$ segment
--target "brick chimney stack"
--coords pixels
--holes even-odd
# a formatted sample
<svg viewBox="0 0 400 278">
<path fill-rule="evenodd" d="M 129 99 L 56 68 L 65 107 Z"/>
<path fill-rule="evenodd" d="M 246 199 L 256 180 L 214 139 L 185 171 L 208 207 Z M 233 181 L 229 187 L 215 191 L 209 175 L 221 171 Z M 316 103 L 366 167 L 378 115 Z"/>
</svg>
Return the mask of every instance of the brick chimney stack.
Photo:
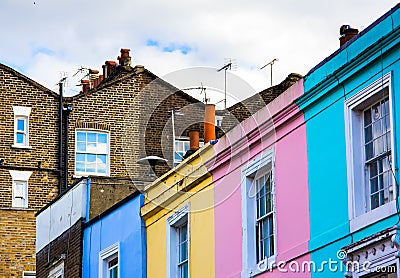
<svg viewBox="0 0 400 278">
<path fill-rule="evenodd" d="M 112 73 L 114 68 L 116 67 L 117 63 L 114 61 L 106 61 L 104 66 L 103 67 L 103 74 L 104 78 L 108 78 Z"/>
<path fill-rule="evenodd" d="M 359 33 L 358 29 L 352 28 L 351 29 L 350 25 L 342 25 L 340 28 L 340 36 L 341 34 L 340 41 L 340 47 L 341 47 L 347 42 L 357 35 Z"/>
<path fill-rule="evenodd" d="M 90 81 L 88 80 L 81 80 L 82 90 L 82 92 L 86 93 L 85 92 L 89 91 L 90 87 Z"/>
<path fill-rule="evenodd" d="M 119 62 L 121 66 L 131 66 L 131 58 L 129 54 L 130 50 L 130 49 L 125 48 L 121 48 L 120 53 L 121 51 L 121 55 L 117 58 L 119 58 Z"/>
</svg>

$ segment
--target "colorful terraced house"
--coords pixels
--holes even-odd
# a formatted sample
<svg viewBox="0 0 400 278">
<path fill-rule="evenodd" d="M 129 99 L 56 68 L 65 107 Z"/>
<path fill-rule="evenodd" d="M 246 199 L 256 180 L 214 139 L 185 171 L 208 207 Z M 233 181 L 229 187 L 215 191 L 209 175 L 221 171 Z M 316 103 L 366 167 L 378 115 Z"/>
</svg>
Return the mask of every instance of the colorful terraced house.
<svg viewBox="0 0 400 278">
<path fill-rule="evenodd" d="M 312 272 L 312 277 L 399 277 L 399 212 L 398 143 L 399 113 L 400 103 L 398 98 L 400 87 L 400 4 L 384 15 L 349 41 L 343 40 L 340 49 L 320 63 L 304 77 L 304 94 L 296 101 L 305 117 L 307 134 L 308 176 L 310 197 L 310 235 L 309 250 L 312 260 L 316 267 Z M 344 25 L 341 30 L 344 38 L 350 33 L 357 34 L 356 30 Z M 325 263 L 334 262 L 331 267 Z"/>
</svg>

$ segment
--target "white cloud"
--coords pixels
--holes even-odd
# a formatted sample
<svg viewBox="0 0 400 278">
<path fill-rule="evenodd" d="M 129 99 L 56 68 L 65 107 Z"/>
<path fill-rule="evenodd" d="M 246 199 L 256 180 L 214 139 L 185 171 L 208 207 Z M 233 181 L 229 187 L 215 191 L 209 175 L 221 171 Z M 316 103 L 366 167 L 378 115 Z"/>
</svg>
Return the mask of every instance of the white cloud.
<svg viewBox="0 0 400 278">
<path fill-rule="evenodd" d="M 260 72 L 259 67 L 275 58 L 280 59 L 274 66 L 274 84 L 278 83 L 293 71 L 304 75 L 315 65 L 338 48 L 339 27 L 343 24 L 349 24 L 359 28 L 367 26 L 395 5 L 397 1 L 356 0 L 352 1 L 338 0 L 333 2 L 312 0 L 298 1 L 291 0 L 279 1 L 199 0 L 189 1 L 141 1 L 119 0 L 115 1 L 45 0 L 1 0 L 0 5 L 0 32 L 3 38 L 0 48 L 0 62 L 12 66 L 53 90 L 57 90 L 54 86 L 60 77 L 60 72 L 67 72 L 71 75 L 81 66 L 100 69 L 105 60 L 116 60 L 121 47 L 130 48 L 134 63 L 141 64 L 160 76 L 183 68 L 200 66 L 211 67 L 221 67 L 226 57 L 235 58 L 238 65 L 236 74 L 244 78 L 257 90 L 261 90 L 269 86 L 269 68 Z M 149 39 L 159 42 L 159 47 L 146 45 Z M 165 51 L 165 47 L 171 47 L 171 52 Z M 184 51 L 182 47 L 187 47 L 190 51 Z"/>
</svg>

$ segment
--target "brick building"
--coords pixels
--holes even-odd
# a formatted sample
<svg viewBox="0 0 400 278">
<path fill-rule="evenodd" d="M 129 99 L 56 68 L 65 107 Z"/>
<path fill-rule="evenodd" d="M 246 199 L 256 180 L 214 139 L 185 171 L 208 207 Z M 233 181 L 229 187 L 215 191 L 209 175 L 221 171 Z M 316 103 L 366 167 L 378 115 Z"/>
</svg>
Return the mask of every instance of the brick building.
<svg viewBox="0 0 400 278">
<path fill-rule="evenodd" d="M 35 269 L 35 212 L 55 197 L 58 193 L 58 175 L 57 171 L 58 165 L 58 95 L 5 65 L 0 64 L 0 94 L 1 98 L 0 113 L 0 246 L 0 277 L 33 277 Z"/>
<path fill-rule="evenodd" d="M 72 108 L 64 122 L 64 143 L 68 148 L 67 156 L 63 153 L 64 161 L 68 161 L 68 185 L 77 184 L 84 177 L 90 177 L 90 185 L 87 191 L 88 200 L 87 205 L 88 209 L 87 214 L 71 222 L 61 230 L 53 232 L 52 240 L 45 245 L 37 247 L 37 277 L 47 277 L 54 272 L 58 274 L 56 266 L 63 264 L 62 269 L 73 272 L 80 260 L 75 257 L 82 252 L 82 245 L 70 243 L 80 239 L 83 232 L 81 224 L 101 214 L 118 202 L 147 184 L 170 169 L 174 163 L 174 145 L 189 143 L 186 131 L 203 121 L 205 105 L 161 79 L 140 65 L 132 67 L 128 49 L 121 49 L 119 64 L 108 60 L 103 67 L 103 74 L 99 75 L 98 71 L 90 70 L 89 80 L 82 80 L 82 92 L 74 97 L 64 98 L 64 105 Z M 169 160 L 165 164 L 155 166 L 155 176 L 149 176 L 150 166 L 140 165 L 136 161 L 147 156 L 156 156 Z M 41 210 L 38 215 L 42 215 L 47 208 L 59 203 L 60 198 L 65 199 L 64 195 L 60 195 L 57 199 L 48 204 L 45 210 Z M 38 226 L 38 234 L 47 229 L 52 229 L 44 224 Z M 69 192 L 71 188 L 64 183 L 65 192 Z M 173 136 L 172 125 L 174 125 L 175 136 Z M 72 242 L 70 234 L 75 237 Z M 69 142 L 65 141 L 66 134 Z"/>
</svg>

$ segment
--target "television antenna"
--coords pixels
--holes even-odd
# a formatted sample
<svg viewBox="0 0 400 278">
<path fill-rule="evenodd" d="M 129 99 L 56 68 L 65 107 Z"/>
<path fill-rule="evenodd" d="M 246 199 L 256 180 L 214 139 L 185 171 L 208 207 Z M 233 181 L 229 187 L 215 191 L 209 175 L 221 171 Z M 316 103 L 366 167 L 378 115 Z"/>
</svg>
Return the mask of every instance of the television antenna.
<svg viewBox="0 0 400 278">
<path fill-rule="evenodd" d="M 204 94 L 204 97 L 202 101 L 206 104 L 210 101 L 210 98 L 207 98 L 206 88 L 204 87 L 202 83 L 201 82 L 201 86 L 197 87 L 191 87 L 182 89 L 185 90 L 200 90 L 200 94 Z"/>
<path fill-rule="evenodd" d="M 237 65 L 232 63 L 235 61 L 229 58 L 226 58 L 225 61 L 224 66 L 217 70 L 217 72 L 224 70 L 224 109 L 228 108 L 227 107 L 227 70 L 232 70 L 232 68 L 236 69 L 237 67 Z"/>
<path fill-rule="evenodd" d="M 272 78 L 273 74 L 272 68 L 275 62 L 280 60 L 276 59 L 278 58 L 274 58 L 274 59 L 265 65 L 260 68 L 260 70 L 264 69 L 265 67 L 270 66 L 270 73 L 271 83 L 271 87 L 273 86 L 273 82 Z"/>
</svg>

